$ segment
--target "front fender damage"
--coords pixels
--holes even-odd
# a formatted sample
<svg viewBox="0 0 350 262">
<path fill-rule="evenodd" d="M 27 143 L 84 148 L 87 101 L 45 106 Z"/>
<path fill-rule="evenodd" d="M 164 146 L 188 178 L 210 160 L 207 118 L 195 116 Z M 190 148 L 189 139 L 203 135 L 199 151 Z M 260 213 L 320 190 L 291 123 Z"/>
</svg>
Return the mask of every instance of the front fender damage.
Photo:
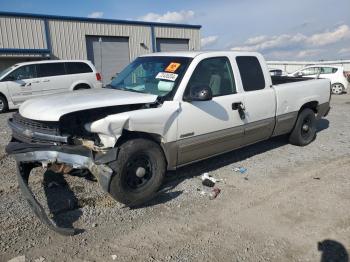
<svg viewBox="0 0 350 262">
<path fill-rule="evenodd" d="M 160 107 L 143 109 L 111 115 L 104 118 L 85 125 L 86 130 L 92 133 L 97 133 L 105 147 L 113 147 L 116 143 L 118 139 L 122 136 L 123 130 L 136 131 L 159 135 L 164 141 L 164 142 L 176 139 L 176 131 L 177 125 L 175 120 L 180 107 L 178 101 L 167 101 Z"/>
<path fill-rule="evenodd" d="M 28 184 L 30 175 L 32 169 L 41 165 L 48 166 L 59 164 L 63 164 L 75 169 L 84 169 L 88 170 L 96 177 L 104 191 L 108 192 L 110 180 L 114 171 L 106 164 L 116 158 L 117 151 L 116 149 L 110 150 L 107 154 L 95 156 L 92 151 L 91 151 L 86 148 L 78 146 L 57 146 L 47 145 L 27 144 L 15 142 L 11 142 L 6 149 L 7 153 L 13 155 L 17 163 L 17 176 L 20 188 L 25 198 L 33 211 L 41 221 L 51 229 L 63 235 L 74 235 L 77 231 L 73 228 L 68 228 L 58 227 L 46 214 L 44 209 L 37 200 L 33 194 Z"/>
</svg>

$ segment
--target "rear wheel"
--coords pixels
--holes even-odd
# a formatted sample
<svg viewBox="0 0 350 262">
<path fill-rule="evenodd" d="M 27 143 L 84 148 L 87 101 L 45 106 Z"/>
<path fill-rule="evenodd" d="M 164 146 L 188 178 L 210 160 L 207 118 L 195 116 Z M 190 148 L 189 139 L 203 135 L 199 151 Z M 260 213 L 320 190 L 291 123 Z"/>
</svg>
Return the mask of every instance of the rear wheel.
<svg viewBox="0 0 350 262">
<path fill-rule="evenodd" d="M 336 84 L 332 84 L 331 89 L 332 90 L 332 94 L 340 95 L 341 94 L 344 92 L 344 87 L 343 85 L 339 83 L 334 83 Z"/>
<path fill-rule="evenodd" d="M 112 166 L 116 174 L 112 178 L 110 186 L 110 193 L 114 199 L 128 206 L 136 206 L 144 203 L 152 198 L 158 190 L 162 184 L 166 169 L 166 162 L 162 151 L 158 144 L 150 140 L 138 138 L 126 142 L 120 146 L 120 150 L 118 154 L 118 158 Z"/>
<path fill-rule="evenodd" d="M 297 120 L 293 130 L 292 131 L 289 137 L 289 139 L 290 143 L 296 145 L 300 146 L 304 146 L 309 144 L 315 139 L 316 135 L 316 119 L 315 114 L 313 110 L 309 108 L 305 108 L 300 112 Z"/>
<path fill-rule="evenodd" d="M 0 113 L 3 113 L 7 111 L 8 109 L 8 104 L 6 98 L 4 96 L 0 95 Z"/>
</svg>

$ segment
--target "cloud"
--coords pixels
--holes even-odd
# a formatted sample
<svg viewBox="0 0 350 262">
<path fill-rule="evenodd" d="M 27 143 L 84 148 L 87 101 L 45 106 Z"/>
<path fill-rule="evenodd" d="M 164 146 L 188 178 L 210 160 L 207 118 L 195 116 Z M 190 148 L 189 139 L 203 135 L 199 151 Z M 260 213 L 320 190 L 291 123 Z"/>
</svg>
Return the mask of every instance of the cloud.
<svg viewBox="0 0 350 262">
<path fill-rule="evenodd" d="M 177 23 L 183 23 L 187 22 L 193 18 L 195 14 L 192 10 L 187 10 L 189 11 L 181 10 L 183 11 L 175 12 L 177 11 L 171 12 L 169 11 L 163 14 L 151 13 L 149 13 L 143 16 L 138 18 L 138 20 L 142 21 L 153 22 L 158 22 Z"/>
<path fill-rule="evenodd" d="M 343 48 L 339 50 L 338 53 L 339 54 L 350 54 L 350 48 Z"/>
<path fill-rule="evenodd" d="M 201 47 L 207 47 L 212 45 L 216 43 L 218 39 L 218 36 L 207 36 L 209 37 L 205 37 L 201 39 Z"/>
<path fill-rule="evenodd" d="M 344 24 L 339 26 L 332 31 L 328 30 L 322 33 L 319 33 L 308 36 L 300 33 L 292 34 L 285 34 L 273 36 L 268 36 L 264 35 L 251 38 L 245 41 L 242 46 L 236 46 L 231 48 L 231 50 L 240 51 L 272 51 L 276 49 L 283 50 L 300 50 L 312 48 L 313 52 L 317 52 L 315 48 L 324 46 L 336 43 L 346 38 L 350 38 L 350 27 Z M 307 50 L 307 52 L 298 54 L 302 57 L 309 54 L 312 50 Z"/>
<path fill-rule="evenodd" d="M 94 11 L 96 12 L 93 12 L 87 16 L 90 18 L 102 18 L 104 13 L 99 11 Z"/>
<path fill-rule="evenodd" d="M 323 33 L 317 34 L 312 35 L 311 37 L 307 39 L 307 43 L 308 43 L 315 46 L 322 46 L 335 43 L 346 38 L 350 37 L 350 29 L 348 25 L 341 25 L 333 31 L 327 31 Z"/>
</svg>

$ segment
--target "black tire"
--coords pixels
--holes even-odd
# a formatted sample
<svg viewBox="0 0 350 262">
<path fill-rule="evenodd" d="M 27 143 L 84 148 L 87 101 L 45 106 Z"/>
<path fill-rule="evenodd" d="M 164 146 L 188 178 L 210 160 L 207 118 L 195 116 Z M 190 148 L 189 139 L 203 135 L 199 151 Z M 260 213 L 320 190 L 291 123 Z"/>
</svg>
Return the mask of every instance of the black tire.
<svg viewBox="0 0 350 262">
<path fill-rule="evenodd" d="M 153 198 L 163 182 L 166 170 L 166 162 L 162 151 L 158 144 L 150 140 L 139 138 L 127 141 L 121 145 L 118 155 L 118 159 L 113 163 L 112 167 L 115 172 L 111 180 L 110 191 L 111 196 L 119 202 L 131 207 L 140 205 Z M 141 169 L 139 177 L 136 175 L 137 171 L 140 167 L 143 168 L 145 172 Z"/>
<path fill-rule="evenodd" d="M 8 103 L 6 98 L 2 95 L 0 95 L 0 113 L 3 113 L 8 111 Z"/>
<path fill-rule="evenodd" d="M 77 85 L 75 88 L 74 86 L 74 91 L 81 90 L 90 89 L 90 86 L 86 84 L 81 84 Z"/>
<path fill-rule="evenodd" d="M 316 136 L 316 119 L 315 114 L 313 110 L 308 108 L 304 108 L 299 114 L 295 125 L 289 137 L 289 142 L 294 145 L 303 146 L 310 144 L 315 138 Z"/>
</svg>

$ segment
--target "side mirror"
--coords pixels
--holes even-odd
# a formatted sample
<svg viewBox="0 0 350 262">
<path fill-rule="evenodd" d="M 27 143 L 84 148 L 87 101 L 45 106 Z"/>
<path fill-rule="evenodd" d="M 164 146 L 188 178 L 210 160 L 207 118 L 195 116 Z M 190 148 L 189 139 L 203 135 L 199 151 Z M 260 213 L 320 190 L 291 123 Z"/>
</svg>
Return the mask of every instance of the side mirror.
<svg viewBox="0 0 350 262">
<path fill-rule="evenodd" d="M 196 86 L 191 88 L 189 96 L 187 100 L 192 101 L 207 101 L 212 100 L 213 94 L 212 96 L 212 92 L 209 86 Z"/>
<path fill-rule="evenodd" d="M 303 75 L 303 73 L 302 72 L 298 72 L 297 75 L 298 77 L 302 77 Z"/>
</svg>

